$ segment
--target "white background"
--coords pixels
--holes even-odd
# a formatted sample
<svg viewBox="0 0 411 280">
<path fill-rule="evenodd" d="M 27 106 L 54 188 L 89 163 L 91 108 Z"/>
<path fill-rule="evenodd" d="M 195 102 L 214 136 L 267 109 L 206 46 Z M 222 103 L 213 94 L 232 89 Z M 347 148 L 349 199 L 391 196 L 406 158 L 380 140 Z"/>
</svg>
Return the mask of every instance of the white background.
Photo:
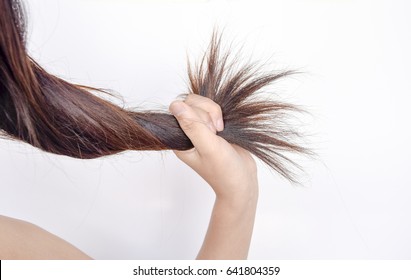
<svg viewBox="0 0 411 280">
<path fill-rule="evenodd" d="M 206 47 L 214 26 L 224 27 L 225 41 L 238 46 L 245 45 L 242 56 L 269 61 L 268 69 L 292 68 L 302 70 L 303 74 L 279 83 L 271 89 L 287 100 L 301 105 L 313 115 L 306 118 L 311 144 L 318 154 L 318 160 L 305 160 L 306 175 L 301 176 L 302 186 L 294 186 L 259 164 L 260 198 L 253 239 L 249 255 L 250 259 L 402 259 L 411 257 L 411 212 L 410 145 L 411 41 L 410 4 L 406 1 L 243 1 L 155 1 L 148 4 L 140 1 L 114 1 L 28 0 L 30 54 L 50 71 L 73 82 L 112 89 L 121 94 L 128 106 L 155 108 L 168 105 L 177 95 L 186 91 L 186 55 L 198 58 Z M 172 152 L 130 152 L 102 159 L 83 161 L 43 153 L 27 145 L 0 139 L 0 214 L 30 221 L 67 240 L 94 258 L 103 259 L 190 259 L 195 257 L 203 239 L 214 198 L 211 189 L 191 170 L 177 159 Z"/>
</svg>

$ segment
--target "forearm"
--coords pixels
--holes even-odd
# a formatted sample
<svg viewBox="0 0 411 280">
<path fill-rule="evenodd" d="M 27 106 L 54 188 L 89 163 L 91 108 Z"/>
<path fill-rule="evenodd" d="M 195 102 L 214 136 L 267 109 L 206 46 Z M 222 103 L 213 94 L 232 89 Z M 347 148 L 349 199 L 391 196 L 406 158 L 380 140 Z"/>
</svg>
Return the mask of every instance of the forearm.
<svg viewBox="0 0 411 280">
<path fill-rule="evenodd" d="M 215 102 L 205 97 L 189 94 L 185 101 L 175 101 L 170 106 L 170 111 L 176 118 L 180 126 L 195 147 L 186 151 L 174 151 L 177 156 L 199 174 L 212 188 L 216 195 L 216 199 L 209 225 L 203 244 L 196 259 L 243 259 L 247 258 L 254 224 L 258 195 L 257 167 L 255 161 L 249 152 L 238 146 L 230 143 L 215 134 L 224 129 L 222 110 Z"/>
<path fill-rule="evenodd" d="M 232 198 L 223 198 L 217 197 L 215 203 L 212 213 L 209 226 L 202 246 L 196 259 L 246 259 L 247 257 L 252 235 L 256 211 L 258 196 L 258 189 L 256 188 L 246 196 L 238 195 Z"/>
</svg>

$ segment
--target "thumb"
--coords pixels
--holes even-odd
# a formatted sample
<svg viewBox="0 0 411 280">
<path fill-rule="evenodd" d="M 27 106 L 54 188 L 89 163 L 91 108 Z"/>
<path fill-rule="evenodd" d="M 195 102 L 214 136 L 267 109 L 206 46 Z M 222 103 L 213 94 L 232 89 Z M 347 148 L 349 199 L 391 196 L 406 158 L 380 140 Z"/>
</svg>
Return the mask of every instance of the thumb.
<svg viewBox="0 0 411 280">
<path fill-rule="evenodd" d="M 199 115 L 192 107 L 185 103 L 181 101 L 175 101 L 170 104 L 169 108 L 170 112 L 174 115 L 183 131 L 191 141 L 199 153 L 206 153 L 212 146 L 212 142 L 210 141 L 213 137 L 217 137 L 210 129 L 207 125 L 205 121 L 201 120 Z"/>
</svg>

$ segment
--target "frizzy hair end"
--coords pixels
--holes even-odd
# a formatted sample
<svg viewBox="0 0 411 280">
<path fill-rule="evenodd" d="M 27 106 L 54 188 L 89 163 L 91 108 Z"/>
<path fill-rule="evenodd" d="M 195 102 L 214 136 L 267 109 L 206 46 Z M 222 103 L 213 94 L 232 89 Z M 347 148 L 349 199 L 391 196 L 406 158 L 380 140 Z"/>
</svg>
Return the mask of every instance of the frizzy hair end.
<svg viewBox="0 0 411 280">
<path fill-rule="evenodd" d="M 76 158 L 89 159 L 115 154 L 127 150 L 186 150 L 194 147 L 173 116 L 167 112 L 130 110 L 122 108 L 94 94 L 99 89 L 73 84 L 49 73 L 27 55 L 25 44 L 25 23 L 20 1 L 0 0 L 0 130 L 9 137 L 26 142 L 44 151 Z M 224 130 L 217 134 L 224 139 L 249 151 L 281 175 L 292 182 L 298 182 L 293 169 L 299 165 L 288 157 L 288 153 L 311 154 L 308 149 L 296 143 L 301 137 L 293 127 L 287 124 L 288 117 L 301 110 L 294 105 L 273 100 L 273 98 L 256 98 L 276 81 L 293 73 L 289 71 L 270 73 L 263 73 L 254 63 L 239 65 L 229 52 L 222 52 L 221 33 L 214 31 L 208 49 L 198 64 L 188 66 L 189 94 L 197 94 L 211 99 L 221 106 L 224 120 Z"/>
</svg>

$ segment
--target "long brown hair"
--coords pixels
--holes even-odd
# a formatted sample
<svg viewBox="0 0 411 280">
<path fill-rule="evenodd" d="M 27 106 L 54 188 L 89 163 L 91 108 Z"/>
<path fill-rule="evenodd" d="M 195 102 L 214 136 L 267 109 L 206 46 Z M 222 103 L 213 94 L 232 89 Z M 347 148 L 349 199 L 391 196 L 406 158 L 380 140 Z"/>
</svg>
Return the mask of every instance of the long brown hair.
<svg viewBox="0 0 411 280">
<path fill-rule="evenodd" d="M 24 12 L 20 1 L 12 0 L 0 0 L 0 130 L 12 138 L 26 142 L 44 151 L 84 159 L 88 159 L 110 155 L 128 150 L 164 150 L 168 149 L 185 150 L 193 147 L 173 116 L 167 112 L 143 111 L 133 111 L 125 109 L 97 96 L 93 93 L 100 90 L 86 86 L 73 84 L 48 73 L 27 54 L 25 43 L 26 26 Z M 286 121 L 291 112 L 300 111 L 296 106 L 272 100 L 271 98 L 257 98 L 263 89 L 277 80 L 292 73 L 288 71 L 272 73 L 263 73 L 253 64 L 238 66 L 228 53 L 221 53 L 221 35 L 214 31 L 209 48 L 196 67 L 188 66 L 189 88 L 187 93 L 201 95 L 212 99 L 222 107 L 225 129 L 217 134 L 229 142 L 245 148 L 290 181 L 296 182 L 292 167 L 299 166 L 287 156 L 287 152 L 310 153 L 307 149 L 295 143 L 300 136 Z"/>
</svg>

